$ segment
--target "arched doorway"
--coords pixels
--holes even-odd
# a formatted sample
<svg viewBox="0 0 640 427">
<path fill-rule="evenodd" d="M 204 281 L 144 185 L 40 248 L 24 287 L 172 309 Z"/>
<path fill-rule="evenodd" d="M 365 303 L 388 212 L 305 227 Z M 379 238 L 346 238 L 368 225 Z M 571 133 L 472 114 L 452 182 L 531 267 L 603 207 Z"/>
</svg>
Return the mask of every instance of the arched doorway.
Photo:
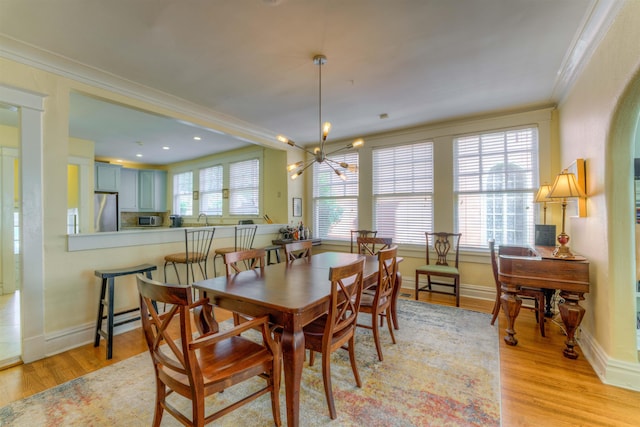
<svg viewBox="0 0 640 427">
<path fill-rule="evenodd" d="M 609 245 L 609 264 L 610 282 L 613 286 L 615 306 L 612 315 L 620 317 L 613 323 L 628 325 L 622 333 L 625 342 L 634 342 L 635 346 L 624 345 L 624 361 L 639 361 L 638 353 L 637 316 L 640 298 L 636 286 L 636 246 L 636 219 L 634 177 L 634 162 L 636 142 L 640 139 L 640 74 L 637 74 L 621 99 L 615 112 L 608 138 L 605 189 L 608 199 L 607 205 Z M 613 343 L 619 348 L 623 347 L 622 343 Z"/>
</svg>

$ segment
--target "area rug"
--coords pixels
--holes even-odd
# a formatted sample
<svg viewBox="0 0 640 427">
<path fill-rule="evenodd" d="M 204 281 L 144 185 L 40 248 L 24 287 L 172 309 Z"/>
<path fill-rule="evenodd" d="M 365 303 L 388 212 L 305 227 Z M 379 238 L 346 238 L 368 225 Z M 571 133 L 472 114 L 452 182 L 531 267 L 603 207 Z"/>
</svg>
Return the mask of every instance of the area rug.
<svg viewBox="0 0 640 427">
<path fill-rule="evenodd" d="M 362 388 L 356 387 L 346 352 L 338 351 L 331 356 L 332 383 L 338 418 L 331 422 L 324 394 L 320 361 L 304 367 L 300 400 L 301 426 L 500 426 L 499 342 L 497 328 L 490 326 L 490 316 L 483 313 L 401 299 L 398 306 L 400 330 L 396 331 L 396 345 L 392 344 L 386 325 L 381 332 L 384 360 L 379 362 L 370 330 L 358 328 L 356 343 L 357 361 L 363 384 Z M 153 418 L 154 394 L 153 368 L 148 353 L 144 353 L 32 396 L 0 408 L 0 426 L 150 426 Z M 273 426 L 269 395 L 265 395 L 216 421 L 211 425 L 228 426 Z M 260 383 L 245 382 L 208 399 L 208 407 L 212 408 L 225 403 Z M 176 426 L 181 425 L 166 412 L 161 426 Z M 286 425 L 284 386 L 281 392 L 282 424 Z M 174 404 L 189 408 L 189 402 L 177 396 Z"/>
</svg>

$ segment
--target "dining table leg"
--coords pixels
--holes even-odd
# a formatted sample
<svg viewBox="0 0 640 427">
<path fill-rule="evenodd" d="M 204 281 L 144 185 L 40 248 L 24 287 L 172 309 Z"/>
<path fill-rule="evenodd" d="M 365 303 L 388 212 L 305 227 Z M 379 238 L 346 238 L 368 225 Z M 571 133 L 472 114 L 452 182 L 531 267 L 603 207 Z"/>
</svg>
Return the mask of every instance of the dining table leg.
<svg viewBox="0 0 640 427">
<path fill-rule="evenodd" d="M 302 331 L 302 326 L 298 324 L 298 327 L 292 328 L 285 327 L 282 333 L 281 340 L 285 385 L 287 417 L 287 426 L 299 426 L 299 420 L 300 386 L 304 361 L 305 345 L 304 335 Z"/>
</svg>

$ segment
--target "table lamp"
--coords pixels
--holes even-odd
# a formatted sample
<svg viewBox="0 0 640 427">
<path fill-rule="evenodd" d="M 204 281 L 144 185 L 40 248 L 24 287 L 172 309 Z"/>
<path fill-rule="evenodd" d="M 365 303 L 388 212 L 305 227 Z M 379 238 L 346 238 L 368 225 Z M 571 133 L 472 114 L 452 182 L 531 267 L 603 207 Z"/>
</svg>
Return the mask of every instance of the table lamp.
<svg viewBox="0 0 640 427">
<path fill-rule="evenodd" d="M 535 197 L 534 203 L 543 203 L 543 224 L 546 225 L 547 203 L 553 202 L 547 197 L 552 187 L 547 183 L 543 183 L 545 184 L 541 185 Z"/>
<path fill-rule="evenodd" d="M 574 254 L 570 250 L 568 244 L 570 238 L 565 232 L 565 223 L 567 200 L 569 198 L 587 197 L 584 192 L 577 182 L 574 174 L 569 172 L 565 168 L 556 178 L 554 183 L 549 192 L 546 198 L 555 199 L 562 199 L 562 232 L 557 236 L 557 240 L 560 245 L 553 253 L 554 256 L 560 258 L 574 258 Z"/>
</svg>

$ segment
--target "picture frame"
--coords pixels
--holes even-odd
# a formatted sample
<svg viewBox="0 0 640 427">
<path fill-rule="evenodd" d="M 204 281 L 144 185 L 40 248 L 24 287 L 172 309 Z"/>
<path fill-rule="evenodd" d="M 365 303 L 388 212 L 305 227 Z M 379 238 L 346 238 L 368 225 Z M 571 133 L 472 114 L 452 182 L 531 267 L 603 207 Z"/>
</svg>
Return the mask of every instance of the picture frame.
<svg viewBox="0 0 640 427">
<path fill-rule="evenodd" d="M 583 158 L 578 158 L 567 167 L 568 172 L 573 173 L 575 176 L 578 184 L 586 195 L 587 194 L 586 181 L 586 164 Z M 580 217 L 586 217 L 586 198 L 577 198 L 568 200 L 567 207 L 567 212 L 569 216 Z"/>
<path fill-rule="evenodd" d="M 293 217 L 301 217 L 302 215 L 302 199 L 300 198 L 293 198 L 292 211 Z"/>
</svg>

